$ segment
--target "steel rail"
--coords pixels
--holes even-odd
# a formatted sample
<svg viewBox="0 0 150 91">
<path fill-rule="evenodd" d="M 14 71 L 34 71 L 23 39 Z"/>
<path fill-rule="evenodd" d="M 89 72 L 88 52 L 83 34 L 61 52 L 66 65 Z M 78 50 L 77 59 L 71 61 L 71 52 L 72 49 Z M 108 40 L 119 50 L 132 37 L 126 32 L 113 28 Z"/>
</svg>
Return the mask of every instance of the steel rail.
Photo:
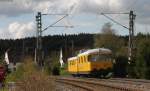
<svg viewBox="0 0 150 91">
<path fill-rule="evenodd" d="M 79 85 L 80 84 L 84 85 L 85 83 L 89 88 L 90 86 L 91 85 L 99 87 L 108 88 L 113 90 L 111 91 L 145 91 L 138 88 L 128 87 L 126 87 L 112 84 L 109 83 L 111 82 L 102 82 L 94 81 L 84 80 L 86 79 L 82 80 L 84 79 L 80 79 L 66 78 L 59 78 L 55 80 L 60 81 L 60 80 L 63 81 L 67 82 L 65 81 L 69 82 L 74 83 Z M 94 90 L 95 88 L 94 89 L 93 87 L 93 91 L 97 91 L 99 90 Z"/>
</svg>

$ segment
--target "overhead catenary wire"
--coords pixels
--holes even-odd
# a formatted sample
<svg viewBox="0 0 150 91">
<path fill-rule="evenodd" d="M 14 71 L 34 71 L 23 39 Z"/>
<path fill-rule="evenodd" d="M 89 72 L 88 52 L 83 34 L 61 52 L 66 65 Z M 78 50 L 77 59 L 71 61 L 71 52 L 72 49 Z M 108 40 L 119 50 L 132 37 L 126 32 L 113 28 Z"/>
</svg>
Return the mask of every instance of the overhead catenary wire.
<svg viewBox="0 0 150 91">
<path fill-rule="evenodd" d="M 42 30 L 42 32 L 46 30 L 50 27 L 71 27 L 72 28 L 74 26 L 53 26 L 56 24 L 60 21 L 64 19 L 64 18 L 68 16 L 68 14 L 65 15 L 61 18 L 55 22 L 48 26 L 46 28 Z"/>
<path fill-rule="evenodd" d="M 103 14 L 112 14 L 110 15 L 115 14 L 129 14 L 129 12 L 112 12 L 108 13 L 100 13 Z"/>
<path fill-rule="evenodd" d="M 64 16 L 55 22 L 43 29 L 42 32 L 46 30 L 51 27 L 62 27 L 73 28 L 73 26 L 53 26 L 68 16 L 70 14 L 57 14 L 60 15 L 64 15 Z M 56 14 L 41 14 L 44 15 L 58 15 Z"/>
<path fill-rule="evenodd" d="M 105 13 L 100 13 L 100 15 L 102 15 L 108 19 L 121 26 L 124 27 L 124 28 L 129 30 L 129 28 L 120 23 L 112 18 L 106 15 L 106 14 L 110 14 L 112 15 L 115 14 L 116 15 L 125 14 L 123 15 L 128 14 L 129 15 L 131 13 L 127 12 L 114 12 L 108 13 L 109 12 Z M 101 6 L 100 8 L 101 12 L 103 9 Z"/>
<path fill-rule="evenodd" d="M 104 14 L 106 13 L 99 13 L 109 19 L 115 23 L 127 29 L 129 29 L 129 28 L 123 25 L 117 21 L 106 15 L 107 14 L 111 14 L 111 13 L 108 13 Z M 129 14 L 127 13 L 112 13 L 113 14 Z"/>
<path fill-rule="evenodd" d="M 58 14 L 54 14 L 46 13 L 48 14 L 44 13 L 41 15 L 58 15 L 56 16 L 63 15 L 70 15 L 68 14 L 64 14 L 60 13 Z"/>
<path fill-rule="evenodd" d="M 132 54 L 133 50 L 133 46 L 134 48 L 133 41 L 134 37 L 133 39 L 134 35 L 134 21 L 136 16 L 133 12 L 132 9 L 129 14 L 129 28 L 123 25 L 117 21 L 106 15 L 107 14 L 111 14 L 112 13 L 106 13 L 106 14 L 104 13 L 99 13 L 109 19 L 115 23 L 129 30 L 129 51 L 128 49 L 129 55 L 128 60 L 130 61 L 134 59 L 132 59 L 133 57 L 133 52 Z M 116 14 L 117 13 L 113 13 L 112 14 Z M 125 12 L 124 14 L 126 14 Z"/>
</svg>

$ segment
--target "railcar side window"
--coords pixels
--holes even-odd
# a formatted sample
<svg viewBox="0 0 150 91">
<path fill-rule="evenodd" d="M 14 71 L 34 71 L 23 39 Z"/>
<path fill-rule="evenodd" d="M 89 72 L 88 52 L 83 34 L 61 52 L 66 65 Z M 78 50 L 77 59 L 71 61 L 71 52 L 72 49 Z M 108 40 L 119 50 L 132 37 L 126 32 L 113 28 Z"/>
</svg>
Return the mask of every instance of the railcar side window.
<svg viewBox="0 0 150 91">
<path fill-rule="evenodd" d="M 86 57 L 84 55 L 84 62 L 86 62 Z"/>
<path fill-rule="evenodd" d="M 84 55 L 82 58 L 82 63 L 84 63 Z"/>
<path fill-rule="evenodd" d="M 69 62 L 69 65 L 71 65 L 71 62 Z"/>
<path fill-rule="evenodd" d="M 81 63 L 81 59 L 79 57 L 79 63 Z"/>
<path fill-rule="evenodd" d="M 85 56 L 83 56 L 83 64 L 85 61 Z"/>
<path fill-rule="evenodd" d="M 82 58 L 80 56 L 80 63 L 82 63 Z"/>
<path fill-rule="evenodd" d="M 89 55 L 88 58 L 89 61 L 110 61 L 111 57 L 110 55 L 105 55 L 107 54 L 103 55 L 93 54 L 94 55 Z"/>
</svg>

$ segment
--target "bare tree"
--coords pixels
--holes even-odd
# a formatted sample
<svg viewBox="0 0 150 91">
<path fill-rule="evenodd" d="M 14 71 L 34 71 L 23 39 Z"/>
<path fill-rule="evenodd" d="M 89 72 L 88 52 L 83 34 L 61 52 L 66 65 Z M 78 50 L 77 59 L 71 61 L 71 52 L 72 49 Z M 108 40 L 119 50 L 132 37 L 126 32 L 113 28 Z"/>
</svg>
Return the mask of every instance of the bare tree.
<svg viewBox="0 0 150 91">
<path fill-rule="evenodd" d="M 101 33 L 96 35 L 95 38 L 95 47 L 102 47 L 111 49 L 114 53 L 114 55 L 117 51 L 118 53 L 118 50 L 122 47 L 123 43 L 124 42 L 120 39 L 119 38 L 116 34 L 115 30 L 113 29 L 112 28 L 112 24 L 110 23 L 105 23 L 103 27 L 102 28 Z"/>
</svg>

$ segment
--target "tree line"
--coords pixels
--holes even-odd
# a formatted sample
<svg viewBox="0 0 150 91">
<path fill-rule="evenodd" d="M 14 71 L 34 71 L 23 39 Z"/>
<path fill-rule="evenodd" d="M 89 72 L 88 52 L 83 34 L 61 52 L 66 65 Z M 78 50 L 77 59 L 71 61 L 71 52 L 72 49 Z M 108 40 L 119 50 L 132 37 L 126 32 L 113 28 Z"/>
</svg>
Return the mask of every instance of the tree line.
<svg viewBox="0 0 150 91">
<path fill-rule="evenodd" d="M 68 59 L 67 58 L 75 55 L 75 51 L 85 48 L 92 48 L 93 46 L 94 38 L 94 34 L 82 33 L 83 34 L 66 35 L 62 35 L 44 36 L 42 39 L 42 49 L 44 53 L 44 57 L 50 56 L 54 52 L 60 52 L 61 48 L 63 51 L 63 53 L 64 59 Z M 21 61 L 22 57 L 27 56 L 34 56 L 35 54 L 36 43 L 36 39 L 35 37 L 31 37 L 31 38 L 18 39 L 12 40 L 14 39 L 0 39 L 0 57 L 3 58 L 6 51 L 8 51 L 8 53 L 10 61 L 14 62 L 18 62 Z"/>
</svg>

